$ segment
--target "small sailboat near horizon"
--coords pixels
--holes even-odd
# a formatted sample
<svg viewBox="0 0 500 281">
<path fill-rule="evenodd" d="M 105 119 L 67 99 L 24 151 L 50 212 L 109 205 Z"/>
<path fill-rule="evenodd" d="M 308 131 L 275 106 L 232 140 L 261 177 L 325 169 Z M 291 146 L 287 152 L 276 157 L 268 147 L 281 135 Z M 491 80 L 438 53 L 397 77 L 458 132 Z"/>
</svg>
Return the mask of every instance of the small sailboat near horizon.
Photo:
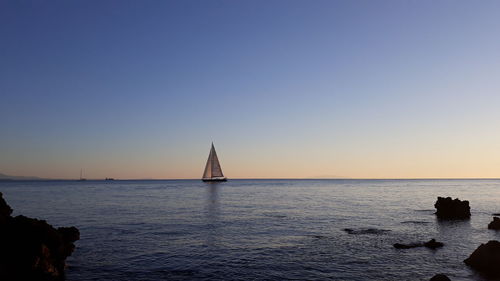
<svg viewBox="0 0 500 281">
<path fill-rule="evenodd" d="M 225 177 L 224 176 L 218 159 L 213 143 L 212 143 L 208 159 L 205 168 L 202 179 L 202 181 L 207 182 L 216 182 L 227 181 L 227 178 Z"/>
<path fill-rule="evenodd" d="M 83 170 L 81 169 L 80 173 L 80 177 L 78 181 L 86 181 L 86 178 L 83 178 Z"/>
</svg>

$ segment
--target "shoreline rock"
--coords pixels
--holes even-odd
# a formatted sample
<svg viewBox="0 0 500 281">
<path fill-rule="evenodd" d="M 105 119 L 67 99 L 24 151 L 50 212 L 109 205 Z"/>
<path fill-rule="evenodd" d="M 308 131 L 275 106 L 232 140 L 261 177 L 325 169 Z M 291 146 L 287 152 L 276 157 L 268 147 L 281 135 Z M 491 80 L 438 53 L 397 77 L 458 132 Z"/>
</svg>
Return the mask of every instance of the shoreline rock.
<svg viewBox="0 0 500 281">
<path fill-rule="evenodd" d="M 485 244 L 481 244 L 464 262 L 466 264 L 476 270 L 486 275 L 497 277 L 500 277 L 500 242 L 495 240 L 491 240 Z"/>
<path fill-rule="evenodd" d="M 3 198 L 2 193 L 0 195 L 0 280 L 42 280 L 47 281 L 60 280 L 64 280 L 64 270 L 66 258 L 71 255 L 75 247 L 74 242 L 80 239 L 80 234 L 77 228 L 73 227 L 61 227 L 56 229 L 50 225 L 44 220 L 40 220 L 26 217 L 21 215 L 14 217 L 11 216 L 12 210 Z"/>
<path fill-rule="evenodd" d="M 457 198 L 453 200 L 451 197 L 438 197 L 438 198 L 434 206 L 437 210 L 435 214 L 436 214 L 438 218 L 443 219 L 468 219 L 471 215 L 470 210 L 469 201 L 466 200 L 462 201 Z"/>
</svg>

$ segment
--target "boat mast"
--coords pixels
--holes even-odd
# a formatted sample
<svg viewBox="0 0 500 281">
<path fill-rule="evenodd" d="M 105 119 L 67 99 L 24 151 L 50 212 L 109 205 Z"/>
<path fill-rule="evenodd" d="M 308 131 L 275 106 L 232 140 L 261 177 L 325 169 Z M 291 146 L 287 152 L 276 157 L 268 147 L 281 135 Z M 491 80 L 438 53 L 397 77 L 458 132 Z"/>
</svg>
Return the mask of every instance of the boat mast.
<svg viewBox="0 0 500 281">
<path fill-rule="evenodd" d="M 210 151 L 211 160 L 211 178 L 213 178 L 214 172 L 214 160 L 215 156 L 214 158 L 215 151 L 214 146 L 212 141 L 211 148 L 211 153 Z"/>
</svg>

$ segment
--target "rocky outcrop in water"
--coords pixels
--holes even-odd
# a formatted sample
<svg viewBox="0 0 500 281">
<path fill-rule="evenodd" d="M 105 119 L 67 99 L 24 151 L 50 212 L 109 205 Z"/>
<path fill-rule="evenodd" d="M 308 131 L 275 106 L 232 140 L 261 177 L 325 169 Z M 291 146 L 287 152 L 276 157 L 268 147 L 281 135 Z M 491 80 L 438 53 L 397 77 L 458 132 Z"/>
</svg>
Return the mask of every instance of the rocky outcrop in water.
<svg viewBox="0 0 500 281">
<path fill-rule="evenodd" d="M 485 244 L 482 244 L 464 261 L 467 265 L 480 272 L 487 275 L 491 276 L 500 277 L 500 241 L 492 240 Z"/>
<path fill-rule="evenodd" d="M 74 242 L 79 239 L 79 232 L 77 228 L 73 227 L 61 227 L 56 229 L 50 225 L 45 221 L 21 216 L 11 217 L 12 210 L 3 198 L 0 192 L 0 280 L 8 280 L 12 281 L 23 280 L 40 280 L 45 281 L 64 280 L 64 272 L 65 260 L 73 251 L 75 247 Z"/>
<path fill-rule="evenodd" d="M 434 239 L 432 239 L 429 241 L 424 243 L 423 246 L 428 248 L 433 249 L 439 248 L 444 246 L 444 243 L 440 242 L 438 242 Z"/>
<path fill-rule="evenodd" d="M 500 230 L 500 218 L 498 217 L 494 217 L 492 223 L 491 221 L 488 225 L 488 229 L 499 230 Z"/>
<path fill-rule="evenodd" d="M 433 249 L 439 248 L 444 246 L 445 245 L 441 242 L 438 242 L 434 239 L 430 239 L 432 240 L 422 243 L 415 243 L 405 244 L 397 243 L 393 244 L 393 247 L 399 249 L 407 249 L 419 247 L 424 247 L 428 248 Z"/>
<path fill-rule="evenodd" d="M 470 210 L 469 201 L 462 201 L 457 198 L 453 200 L 451 197 L 438 197 L 438 198 L 434 206 L 437 210 L 435 214 L 436 214 L 438 218 L 443 219 L 465 219 L 470 218 L 471 215 Z"/>
<path fill-rule="evenodd" d="M 437 274 L 431 278 L 430 281 L 451 281 L 446 275 L 442 274 Z"/>
</svg>

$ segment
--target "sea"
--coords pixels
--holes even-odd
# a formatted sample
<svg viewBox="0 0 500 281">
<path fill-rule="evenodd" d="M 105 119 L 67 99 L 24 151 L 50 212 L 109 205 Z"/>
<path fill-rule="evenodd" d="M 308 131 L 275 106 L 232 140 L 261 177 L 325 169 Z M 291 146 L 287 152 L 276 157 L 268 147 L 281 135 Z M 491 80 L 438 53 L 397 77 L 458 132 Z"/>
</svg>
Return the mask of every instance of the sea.
<svg viewBox="0 0 500 281">
<path fill-rule="evenodd" d="M 67 260 L 66 276 L 68 281 L 107 280 L 374 280 L 428 280 L 437 273 L 444 273 L 452 280 L 488 280 L 462 263 L 478 246 L 490 240 L 500 240 L 500 232 L 486 229 L 494 213 L 500 213 L 500 180 L 354 180 L 348 179 L 326 180 L 263 180 L 231 180 L 221 183 L 204 183 L 199 180 L 61 181 L 20 181 L 0 182 L 0 191 L 9 205 L 14 209 L 14 214 L 43 219 L 54 226 L 75 226 L 80 230 L 81 238 L 76 244 L 76 250 Z M 436 219 L 434 205 L 438 195 L 469 200 L 472 214 L 471 220 L 441 221 Z M 432 238 L 444 243 L 444 247 L 434 250 L 425 248 L 395 249 L 393 243 L 425 242 Z"/>
</svg>

